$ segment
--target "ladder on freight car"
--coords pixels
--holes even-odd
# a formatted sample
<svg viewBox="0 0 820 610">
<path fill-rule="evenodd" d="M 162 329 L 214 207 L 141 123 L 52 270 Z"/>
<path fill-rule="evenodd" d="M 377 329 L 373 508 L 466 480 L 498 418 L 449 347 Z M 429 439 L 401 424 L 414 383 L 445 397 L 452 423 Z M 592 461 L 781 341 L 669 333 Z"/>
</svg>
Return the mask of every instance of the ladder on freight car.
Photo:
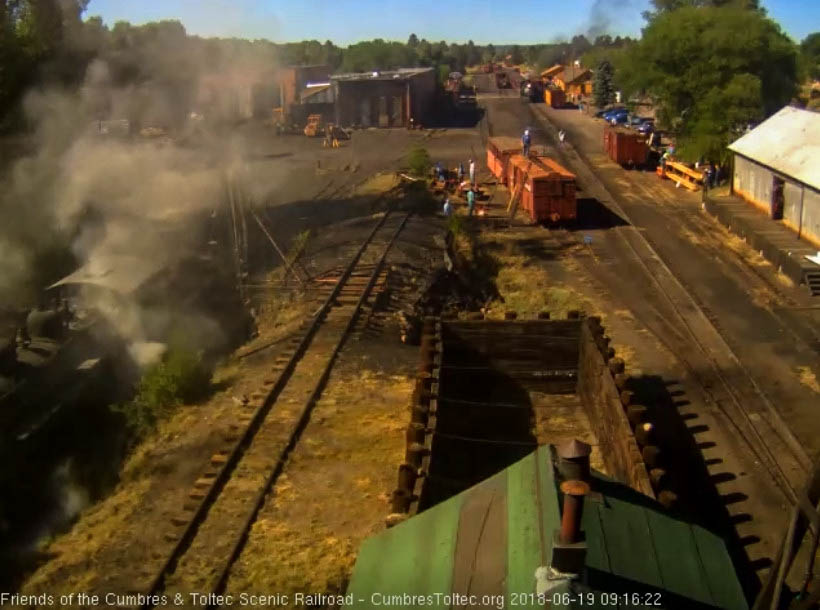
<svg viewBox="0 0 820 610">
<path fill-rule="evenodd" d="M 530 160 L 522 177 L 512 194 L 507 207 L 507 211 L 510 219 L 514 218 L 517 211 L 518 206 L 529 171 L 532 165 L 532 161 Z"/>
</svg>

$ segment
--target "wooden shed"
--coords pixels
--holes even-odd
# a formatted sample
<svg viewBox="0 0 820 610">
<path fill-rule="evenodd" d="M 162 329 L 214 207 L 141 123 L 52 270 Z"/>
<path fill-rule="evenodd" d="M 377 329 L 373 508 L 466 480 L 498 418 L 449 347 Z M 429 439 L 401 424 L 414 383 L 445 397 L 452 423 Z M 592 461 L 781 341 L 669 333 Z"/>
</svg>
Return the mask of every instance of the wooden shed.
<svg viewBox="0 0 820 610">
<path fill-rule="evenodd" d="M 505 136 L 493 137 L 488 139 L 487 154 L 487 165 L 490 171 L 498 180 L 502 184 L 507 185 L 507 176 L 509 160 L 511 156 L 522 151 L 522 142 L 516 138 Z"/>
<path fill-rule="evenodd" d="M 534 222 L 546 222 L 573 221 L 577 216 L 576 191 L 575 175 L 549 157 L 531 155 L 528 159 L 517 153 L 510 158 L 508 174 L 509 187 L 514 194 L 519 190 L 520 204 Z"/>
<path fill-rule="evenodd" d="M 581 568 L 577 578 L 551 571 L 564 557 L 558 531 L 562 524 L 564 499 L 552 447 L 544 445 L 496 475 L 390 529 L 367 539 L 361 548 L 346 595 L 353 608 L 371 608 L 379 606 L 450 608 L 482 607 L 505 608 L 637 608 L 748 610 L 748 606 L 724 541 L 706 529 L 675 518 L 650 499 L 593 471 L 589 481 L 590 491 L 580 510 L 581 543 L 570 550 L 578 553 L 573 563 Z"/>
</svg>

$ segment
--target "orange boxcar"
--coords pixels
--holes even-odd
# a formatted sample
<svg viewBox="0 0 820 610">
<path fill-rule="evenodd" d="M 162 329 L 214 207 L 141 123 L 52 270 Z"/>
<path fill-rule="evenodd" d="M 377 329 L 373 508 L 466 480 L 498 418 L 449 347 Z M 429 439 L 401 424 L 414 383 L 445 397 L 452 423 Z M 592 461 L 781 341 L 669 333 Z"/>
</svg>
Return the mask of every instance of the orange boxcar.
<svg viewBox="0 0 820 610">
<path fill-rule="evenodd" d="M 553 108 L 560 108 L 564 106 L 566 102 L 566 96 L 563 90 L 547 87 L 544 92 L 544 97 L 545 103 Z"/>
<path fill-rule="evenodd" d="M 507 185 L 509 159 L 514 154 L 522 152 L 522 142 L 513 137 L 502 136 L 500 137 L 493 137 L 488 139 L 487 156 L 487 165 L 492 174 L 496 177 L 501 184 Z"/>
<path fill-rule="evenodd" d="M 526 211 L 534 222 L 555 222 L 576 220 L 577 215 L 576 192 L 576 182 L 573 174 L 549 157 L 539 156 L 532 156 L 528 159 L 517 153 L 510 158 L 509 167 L 509 188 L 513 193 L 521 184 L 520 208 Z"/>
<path fill-rule="evenodd" d="M 629 166 L 641 166 L 646 163 L 648 152 L 648 146 L 644 137 L 638 132 L 622 128 L 608 126 L 604 128 L 603 145 L 605 151 L 612 160 L 622 165 Z"/>
</svg>

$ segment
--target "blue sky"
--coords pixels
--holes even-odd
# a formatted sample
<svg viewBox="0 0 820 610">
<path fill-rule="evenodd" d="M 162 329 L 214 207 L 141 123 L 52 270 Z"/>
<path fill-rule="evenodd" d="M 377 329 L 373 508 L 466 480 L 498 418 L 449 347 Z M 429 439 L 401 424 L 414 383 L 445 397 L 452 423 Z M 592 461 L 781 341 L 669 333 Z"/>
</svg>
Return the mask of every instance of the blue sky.
<svg viewBox="0 0 820 610">
<path fill-rule="evenodd" d="M 593 14 L 604 16 L 611 34 L 638 36 L 644 23 L 640 13 L 650 5 L 648 0 L 331 0 L 91 0 L 86 15 L 100 15 L 109 26 L 121 19 L 137 24 L 160 19 L 178 18 L 190 33 L 205 36 L 234 36 L 248 38 L 265 38 L 278 42 L 297 41 L 305 39 L 330 40 L 341 45 L 372 38 L 405 41 L 411 32 L 432 41 L 465 42 L 469 39 L 482 44 L 529 43 L 548 42 L 588 31 L 593 22 Z M 799 41 L 811 32 L 820 29 L 820 2 L 809 0 L 763 0 L 768 12 L 791 37 Z"/>
</svg>

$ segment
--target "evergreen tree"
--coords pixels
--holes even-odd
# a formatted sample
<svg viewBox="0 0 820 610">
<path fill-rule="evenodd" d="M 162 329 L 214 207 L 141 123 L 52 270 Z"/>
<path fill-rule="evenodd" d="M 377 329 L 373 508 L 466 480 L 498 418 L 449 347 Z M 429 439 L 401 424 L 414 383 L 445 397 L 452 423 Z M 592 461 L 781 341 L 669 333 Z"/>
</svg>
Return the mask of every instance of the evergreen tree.
<svg viewBox="0 0 820 610">
<path fill-rule="evenodd" d="M 609 61 L 604 60 L 598 66 L 595 72 L 593 84 L 593 93 L 595 105 L 600 109 L 615 101 L 615 90 L 613 84 L 613 79 L 614 71 L 612 66 Z"/>
</svg>

